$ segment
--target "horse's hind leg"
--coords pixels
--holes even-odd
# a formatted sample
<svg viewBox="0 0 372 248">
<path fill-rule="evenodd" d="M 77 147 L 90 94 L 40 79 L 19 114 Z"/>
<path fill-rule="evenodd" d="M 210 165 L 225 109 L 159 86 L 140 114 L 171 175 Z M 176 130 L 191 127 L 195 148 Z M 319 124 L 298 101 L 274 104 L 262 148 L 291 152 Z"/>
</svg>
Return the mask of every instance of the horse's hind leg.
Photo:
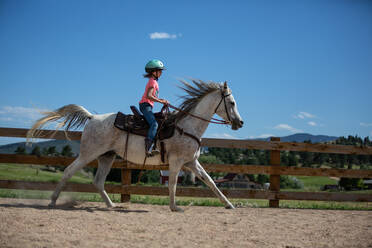
<svg viewBox="0 0 372 248">
<path fill-rule="evenodd" d="M 61 180 L 58 184 L 53 194 L 52 193 L 51 201 L 49 205 L 50 207 L 54 207 L 56 205 L 56 201 L 59 196 L 60 193 L 63 188 L 68 180 L 79 170 L 83 168 L 86 164 L 90 162 L 80 156 L 74 160 L 64 171 L 64 174 Z"/>
<path fill-rule="evenodd" d="M 104 184 L 107 176 L 115 159 L 116 155 L 117 154 L 113 152 L 109 152 L 102 155 L 98 158 L 98 169 L 95 176 L 94 182 L 93 182 L 107 206 L 108 207 L 114 207 L 114 205 L 107 194 L 104 188 Z"/>
<path fill-rule="evenodd" d="M 190 170 L 195 173 L 195 175 L 209 187 L 216 195 L 225 206 L 225 207 L 229 209 L 233 209 L 234 207 L 231 203 L 225 196 L 217 187 L 214 182 L 197 160 L 194 161 L 186 164 L 184 166 Z"/>
</svg>

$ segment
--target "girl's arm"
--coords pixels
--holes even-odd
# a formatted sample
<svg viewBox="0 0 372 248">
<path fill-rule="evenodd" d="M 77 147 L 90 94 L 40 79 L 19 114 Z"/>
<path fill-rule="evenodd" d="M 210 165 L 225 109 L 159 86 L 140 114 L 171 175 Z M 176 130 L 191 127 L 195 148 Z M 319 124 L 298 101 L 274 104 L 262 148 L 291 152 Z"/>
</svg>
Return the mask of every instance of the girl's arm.
<svg viewBox="0 0 372 248">
<path fill-rule="evenodd" d="M 169 102 L 167 100 L 158 98 L 153 96 L 153 94 L 154 88 L 149 88 L 147 94 L 147 98 L 151 100 L 152 101 L 158 102 L 164 104 L 169 104 Z"/>
</svg>

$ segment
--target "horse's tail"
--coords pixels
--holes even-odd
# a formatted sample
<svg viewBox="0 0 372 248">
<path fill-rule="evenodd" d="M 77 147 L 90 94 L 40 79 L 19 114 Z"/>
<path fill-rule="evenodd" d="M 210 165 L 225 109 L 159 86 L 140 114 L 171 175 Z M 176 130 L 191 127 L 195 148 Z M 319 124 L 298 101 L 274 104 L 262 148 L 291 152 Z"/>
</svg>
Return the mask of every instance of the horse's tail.
<svg viewBox="0 0 372 248">
<path fill-rule="evenodd" d="M 27 142 L 30 142 L 30 139 L 37 137 L 43 132 L 40 130 L 46 123 L 62 119 L 62 121 L 57 127 L 56 131 L 60 128 L 65 127 L 65 131 L 67 131 L 71 128 L 78 128 L 84 126 L 88 120 L 94 116 L 90 112 L 83 107 L 75 104 L 69 104 L 71 105 L 66 105 L 54 111 L 48 112 L 42 112 L 45 116 L 36 121 L 32 127 L 27 133 Z"/>
</svg>

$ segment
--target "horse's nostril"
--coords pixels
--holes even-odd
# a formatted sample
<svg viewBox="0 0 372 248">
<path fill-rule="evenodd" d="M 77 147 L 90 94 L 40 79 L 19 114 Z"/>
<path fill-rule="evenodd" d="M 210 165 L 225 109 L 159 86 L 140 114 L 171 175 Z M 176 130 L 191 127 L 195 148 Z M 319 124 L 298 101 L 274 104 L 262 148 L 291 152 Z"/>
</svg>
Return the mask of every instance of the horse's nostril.
<svg viewBox="0 0 372 248">
<path fill-rule="evenodd" d="M 243 126 L 244 122 L 245 121 L 240 121 L 240 125 Z"/>
</svg>

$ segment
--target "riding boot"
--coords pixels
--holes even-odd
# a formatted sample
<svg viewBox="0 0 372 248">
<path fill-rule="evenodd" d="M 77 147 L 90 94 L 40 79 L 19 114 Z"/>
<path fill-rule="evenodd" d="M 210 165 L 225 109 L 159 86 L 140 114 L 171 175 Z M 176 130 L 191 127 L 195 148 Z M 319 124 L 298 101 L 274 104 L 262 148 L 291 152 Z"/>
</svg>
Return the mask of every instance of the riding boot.
<svg viewBox="0 0 372 248">
<path fill-rule="evenodd" d="M 153 140 L 149 139 L 150 138 L 146 138 L 145 141 L 146 156 L 152 156 L 156 155 L 160 153 L 156 148 L 154 150 L 154 144 Z"/>
</svg>

